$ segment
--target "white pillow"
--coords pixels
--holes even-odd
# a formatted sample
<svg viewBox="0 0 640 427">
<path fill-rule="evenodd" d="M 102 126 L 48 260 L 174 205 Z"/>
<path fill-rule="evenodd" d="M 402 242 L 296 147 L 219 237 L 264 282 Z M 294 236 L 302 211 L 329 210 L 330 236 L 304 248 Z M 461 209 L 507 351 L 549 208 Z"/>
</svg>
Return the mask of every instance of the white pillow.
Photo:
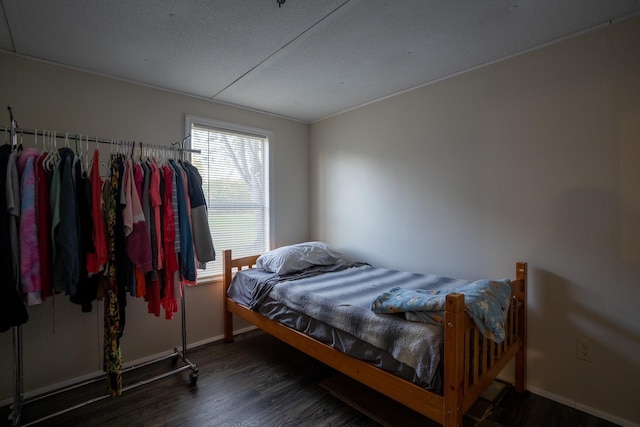
<svg viewBox="0 0 640 427">
<path fill-rule="evenodd" d="M 284 275 L 303 270 L 314 265 L 333 265 L 341 258 L 341 254 L 337 251 L 325 243 L 321 242 L 307 242 L 286 246 L 284 246 L 262 254 L 257 260 L 256 264 L 257 268 L 280 275 Z"/>
</svg>

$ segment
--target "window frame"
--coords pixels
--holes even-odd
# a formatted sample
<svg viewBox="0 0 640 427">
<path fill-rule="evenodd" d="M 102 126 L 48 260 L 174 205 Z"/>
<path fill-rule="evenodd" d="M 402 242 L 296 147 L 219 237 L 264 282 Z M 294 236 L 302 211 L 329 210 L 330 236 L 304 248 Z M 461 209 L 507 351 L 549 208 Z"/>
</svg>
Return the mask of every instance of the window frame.
<svg viewBox="0 0 640 427">
<path fill-rule="evenodd" d="M 274 240 L 274 220 L 272 198 L 271 149 L 273 141 L 273 132 L 269 130 L 232 123 L 190 114 L 185 114 L 185 134 L 189 136 L 187 145 L 185 144 L 189 149 L 193 149 L 191 135 L 193 125 L 205 127 L 224 132 L 259 138 L 265 140 L 266 148 L 265 152 L 266 176 L 268 182 L 266 190 L 266 200 L 268 216 L 266 235 L 267 239 L 265 251 L 270 248 Z M 222 272 L 196 279 L 198 284 L 222 282 L 222 273 Z M 215 235 L 212 235 L 213 241 L 216 252 L 216 260 L 211 262 L 222 264 L 222 252 L 229 248 L 223 248 L 216 245 Z M 191 162 L 193 157 L 197 153 L 189 153 L 189 159 Z M 204 270 L 198 270 L 199 274 Z"/>
</svg>

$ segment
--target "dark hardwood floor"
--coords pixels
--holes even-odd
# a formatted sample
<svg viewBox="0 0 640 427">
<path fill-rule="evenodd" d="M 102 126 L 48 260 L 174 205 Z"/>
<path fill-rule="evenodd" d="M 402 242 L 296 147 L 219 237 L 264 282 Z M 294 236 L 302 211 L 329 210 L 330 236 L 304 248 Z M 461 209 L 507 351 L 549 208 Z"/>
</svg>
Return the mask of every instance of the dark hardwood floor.
<svg viewBox="0 0 640 427">
<path fill-rule="evenodd" d="M 379 426 L 377 422 L 362 414 L 331 394 L 318 384 L 335 374 L 333 370 L 258 330 L 239 335 L 233 344 L 218 342 L 206 345 L 190 351 L 188 357 L 200 369 L 196 385 L 189 384 L 189 370 L 128 391 L 118 398 L 108 398 L 41 422 L 38 426 L 302 426 Z M 480 426 L 536 426 L 607 427 L 615 425 L 532 394 L 521 396 L 510 391 Z M 21 425 L 104 393 L 106 386 L 101 382 L 41 401 L 25 404 Z M 167 360 L 126 374 L 124 378 L 125 384 L 133 384 L 171 368 L 171 361 Z M 8 420 L 9 408 L 4 406 L 0 411 L 2 427 L 12 425 Z M 420 421 L 420 425 L 428 427 L 438 425 L 425 419 Z M 399 421 L 397 425 L 407 425 L 405 421 Z"/>
</svg>

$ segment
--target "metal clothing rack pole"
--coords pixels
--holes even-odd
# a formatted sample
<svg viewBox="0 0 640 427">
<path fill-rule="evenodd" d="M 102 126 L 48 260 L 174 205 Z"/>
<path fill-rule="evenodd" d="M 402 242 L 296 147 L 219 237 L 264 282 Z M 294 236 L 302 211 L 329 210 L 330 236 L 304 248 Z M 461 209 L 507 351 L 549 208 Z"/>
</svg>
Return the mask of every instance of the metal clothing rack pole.
<svg viewBox="0 0 640 427">
<path fill-rule="evenodd" d="M 23 405 L 23 381 L 22 358 L 22 330 L 19 324 L 12 328 L 13 338 L 12 336 L 13 352 L 13 373 L 14 377 L 13 398 L 13 410 L 9 418 L 14 420 L 14 426 L 16 421 L 19 423 Z M 5 132 L 10 130 L 10 141 L 12 148 L 16 146 L 17 139 L 16 134 L 17 123 L 14 118 L 11 106 L 8 106 L 8 110 L 10 115 L 10 129 L 5 128 Z M 17 281 L 14 286 L 18 286 Z"/>
<path fill-rule="evenodd" d="M 17 135 L 29 135 L 53 137 L 72 140 L 106 144 L 131 147 L 134 143 L 129 141 L 91 137 L 86 135 L 55 132 L 48 134 L 46 133 L 50 131 L 43 130 L 25 129 L 11 126 L 11 127 L 0 126 L 0 132 L 10 132 L 12 136 L 12 140 L 17 138 Z M 152 144 L 140 142 L 141 146 L 166 150 L 182 152 L 186 152 L 200 154 L 201 150 L 197 149 L 183 148 L 183 142 L 191 136 L 187 135 L 182 142 L 175 142 L 171 144 L 171 146 Z M 179 148 L 174 147 L 177 144 L 181 144 Z"/>
<path fill-rule="evenodd" d="M 105 379 L 106 375 L 100 375 L 91 379 L 24 399 L 22 344 L 22 331 L 20 326 L 13 326 L 13 365 L 14 383 L 12 411 L 9 417 L 14 427 L 20 426 L 24 404 L 40 400 Z M 190 369 L 190 383 L 196 384 L 199 372 L 197 366 L 187 358 L 186 319 L 186 308 L 184 292 L 181 301 L 181 327 L 182 349 L 174 347 L 173 352 L 137 365 L 132 365 L 120 371 L 124 373 L 153 364 L 157 362 L 171 358 L 174 365 L 180 360 L 185 364 L 172 370 L 138 382 L 122 388 L 123 392 L 145 385 L 183 371 Z M 17 135 L 45 135 L 45 131 L 26 129 L 19 128 L 14 118 L 11 104 L 7 108 L 10 115 L 10 128 L 0 126 L 0 131 L 10 132 L 12 148 L 17 146 Z M 109 394 L 105 394 L 43 417 L 22 426 L 23 427 L 29 426 L 102 400 L 112 396 Z M 184 143 L 191 135 L 187 135 L 181 142 L 172 143 L 172 147 L 149 144 L 143 144 L 148 147 L 181 152 L 199 153 L 202 151 L 184 148 Z M 90 137 L 91 142 L 120 145 L 135 147 L 135 145 L 122 141 L 100 138 Z M 58 138 L 85 139 L 90 138 L 78 134 L 71 136 L 67 133 L 55 133 L 51 135 Z M 173 148 L 174 144 L 180 144 L 180 148 Z"/>
<path fill-rule="evenodd" d="M 156 381 L 189 369 L 191 369 L 190 378 L 190 383 L 196 384 L 199 372 L 197 366 L 186 358 L 186 348 L 185 305 L 183 295 L 182 302 L 182 337 L 183 347 L 180 351 L 176 346 L 171 353 L 158 357 L 143 363 L 129 366 L 121 371 L 122 374 L 168 359 L 172 359 L 172 363 L 176 363 L 180 359 L 185 365 L 158 375 L 145 379 L 122 388 L 123 393 L 141 386 L 149 384 Z M 27 427 L 72 411 L 91 404 L 111 397 L 110 393 L 96 397 L 47 415 L 26 424 L 20 424 L 20 421 L 24 404 L 30 403 L 76 389 L 93 383 L 105 379 L 105 375 L 99 375 L 91 379 L 38 395 L 26 399 L 20 398 L 20 411 L 16 417 L 13 416 L 16 412 L 14 404 L 14 411 L 10 417 L 13 421 L 13 426 Z"/>
</svg>

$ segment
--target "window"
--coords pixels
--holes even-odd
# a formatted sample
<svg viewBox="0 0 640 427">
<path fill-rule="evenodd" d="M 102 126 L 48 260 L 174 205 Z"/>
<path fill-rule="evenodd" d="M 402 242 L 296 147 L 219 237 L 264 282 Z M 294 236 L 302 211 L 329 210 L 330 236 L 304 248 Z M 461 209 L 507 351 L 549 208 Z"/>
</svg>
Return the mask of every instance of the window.
<svg viewBox="0 0 640 427">
<path fill-rule="evenodd" d="M 198 281 L 207 280 L 222 274 L 222 250 L 233 249 L 234 257 L 257 254 L 269 249 L 270 226 L 269 205 L 268 154 L 269 132 L 191 116 L 187 116 L 187 130 L 190 134 L 191 148 L 202 151 L 200 154 L 192 153 L 191 158 L 193 165 L 197 167 L 203 179 L 203 190 L 207 204 L 209 224 L 217 257 L 216 261 L 207 263 L 207 269 L 198 271 Z"/>
</svg>

